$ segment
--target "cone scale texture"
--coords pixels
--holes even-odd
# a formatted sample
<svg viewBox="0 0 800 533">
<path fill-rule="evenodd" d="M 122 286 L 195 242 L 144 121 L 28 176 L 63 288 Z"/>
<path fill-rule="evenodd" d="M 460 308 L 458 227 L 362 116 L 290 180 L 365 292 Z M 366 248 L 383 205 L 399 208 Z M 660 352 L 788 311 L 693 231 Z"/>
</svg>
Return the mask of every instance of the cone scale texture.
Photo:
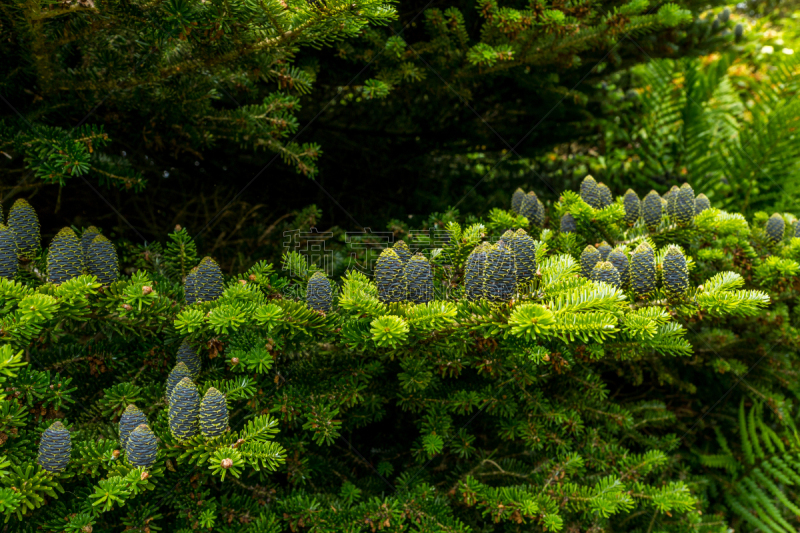
<svg viewBox="0 0 800 533">
<path fill-rule="evenodd" d="M 630 266 L 630 286 L 637 296 L 641 298 L 649 297 L 655 290 L 656 281 L 655 258 L 653 249 L 645 242 L 640 244 L 631 255 Z"/>
<path fill-rule="evenodd" d="M 642 203 L 642 217 L 647 227 L 651 232 L 656 230 L 660 224 L 662 215 L 662 199 L 655 191 L 651 191 L 645 198 Z"/>
<path fill-rule="evenodd" d="M 473 301 L 478 301 L 484 297 L 483 290 L 483 282 L 486 259 L 485 243 L 481 243 L 472 251 L 467 260 L 465 268 L 465 294 L 468 300 Z"/>
<path fill-rule="evenodd" d="M 573 216 L 569 213 L 565 213 L 562 217 L 560 223 L 560 231 L 563 233 L 574 233 L 577 229 L 576 222 Z"/>
<path fill-rule="evenodd" d="M 520 214 L 528 219 L 529 222 L 533 225 L 539 227 L 543 226 L 545 217 L 543 204 L 539 200 L 535 193 L 531 191 L 522 199 L 520 210 Z"/>
<path fill-rule="evenodd" d="M 25 199 L 17 199 L 9 212 L 7 224 L 13 232 L 16 244 L 17 252 L 19 258 L 25 260 L 30 260 L 35 258 L 41 248 L 40 223 L 37 215 L 32 206 Z"/>
<path fill-rule="evenodd" d="M 412 256 L 411 250 L 409 249 L 408 245 L 405 241 L 401 240 L 395 243 L 393 247 L 398 256 L 404 264 L 410 260 Z"/>
<path fill-rule="evenodd" d="M 157 441 L 154 433 L 147 424 L 140 424 L 132 431 L 125 447 L 126 456 L 131 465 L 138 467 L 150 468 L 155 462 L 157 455 Z"/>
<path fill-rule="evenodd" d="M 611 263 L 617 270 L 620 276 L 620 283 L 622 287 L 627 287 L 629 279 L 629 264 L 627 256 L 625 253 L 623 248 L 615 248 L 608 256 L 607 261 Z"/>
<path fill-rule="evenodd" d="M 375 282 L 377 286 L 379 299 L 384 303 L 401 302 L 407 300 L 407 289 L 404 277 L 403 278 L 404 265 L 401 259 L 393 249 L 385 249 L 381 254 L 376 263 L 375 270 Z"/>
<path fill-rule="evenodd" d="M 211 257 L 205 257 L 198 266 L 194 281 L 195 295 L 198 300 L 207 301 L 214 301 L 220 297 L 224 289 L 223 276 L 219 266 Z"/>
<path fill-rule="evenodd" d="M 484 275 L 484 293 L 489 300 L 497 302 L 510 300 L 513 296 L 516 290 L 516 276 L 514 256 L 512 250 L 501 240 L 486 253 L 486 265 Z"/>
<path fill-rule="evenodd" d="M 686 258 L 678 247 L 670 246 L 665 254 L 662 265 L 662 273 L 664 289 L 670 299 L 678 299 L 682 297 L 687 293 L 689 286 L 688 272 Z"/>
<path fill-rule="evenodd" d="M 696 197 L 695 202 L 695 215 L 699 214 L 708 209 L 710 209 L 710 202 L 706 195 L 702 193 Z"/>
<path fill-rule="evenodd" d="M 198 430 L 198 420 L 200 401 L 199 393 L 195 384 L 187 377 L 181 380 L 175 387 L 170 398 L 169 413 L 169 424 L 172 435 L 178 440 L 181 441 L 188 439 L 196 435 Z"/>
<path fill-rule="evenodd" d="M 602 261 L 606 261 L 608 256 L 612 250 L 611 246 L 604 240 L 597 248 L 600 255 Z"/>
<path fill-rule="evenodd" d="M 82 250 L 80 242 L 73 230 L 67 227 L 59 231 L 53 239 L 50 244 L 47 256 L 47 269 L 49 281 L 59 284 L 80 276 L 83 272 Z"/>
<path fill-rule="evenodd" d="M 9 279 L 13 279 L 17 272 L 18 268 L 18 259 L 15 239 L 13 233 L 9 227 L 0 223 L 0 276 Z"/>
<path fill-rule="evenodd" d="M 201 361 L 196 349 L 191 346 L 187 341 L 183 341 L 179 348 L 176 359 L 176 363 L 182 363 L 186 365 L 192 379 L 195 379 L 199 374 L 201 370 Z"/>
<path fill-rule="evenodd" d="M 225 396 L 215 388 L 211 387 L 203 397 L 199 409 L 199 420 L 200 430 L 203 436 L 207 438 L 212 438 L 222 434 L 228 429 L 228 410 Z"/>
<path fill-rule="evenodd" d="M 679 189 L 677 186 L 673 185 L 669 191 L 663 196 L 667 203 L 667 207 L 666 212 L 671 221 L 675 221 L 676 204 L 679 191 Z"/>
<path fill-rule="evenodd" d="M 774 213 L 768 220 L 765 227 L 765 231 L 770 241 L 774 243 L 780 242 L 783 238 L 785 227 L 785 223 L 783 218 L 778 213 Z"/>
<path fill-rule="evenodd" d="M 185 278 L 184 287 L 185 300 L 187 305 L 191 305 L 197 302 L 197 298 L 196 285 L 197 267 L 193 267 L 190 271 Z"/>
<path fill-rule="evenodd" d="M 535 241 L 529 234 L 520 228 L 508 242 L 509 247 L 514 254 L 516 275 L 517 284 L 525 282 L 533 278 L 537 270 Z"/>
<path fill-rule="evenodd" d="M 620 275 L 616 268 L 609 261 L 599 261 L 593 269 L 591 277 L 592 281 L 603 282 L 618 288 L 620 287 L 621 281 Z"/>
<path fill-rule="evenodd" d="M 329 312 L 332 304 L 332 289 L 330 281 L 323 272 L 317 272 L 313 274 L 308 283 L 306 294 L 306 299 L 308 307 L 316 311 L 325 312 Z"/>
<path fill-rule="evenodd" d="M 641 202 L 637 194 L 632 189 L 628 189 L 625 194 L 623 201 L 625 212 L 625 221 L 628 226 L 632 226 L 637 222 L 641 215 Z"/>
<path fill-rule="evenodd" d="M 426 303 L 433 300 L 433 273 L 431 263 L 420 253 L 416 253 L 408 262 L 405 266 L 404 275 L 406 282 L 409 300 L 417 304 Z"/>
<path fill-rule="evenodd" d="M 185 363 L 178 362 L 167 377 L 165 395 L 168 401 L 170 400 L 173 390 L 182 379 L 187 378 L 191 378 L 191 373 Z"/>
<path fill-rule="evenodd" d="M 81 238 L 81 245 L 85 263 L 88 259 L 89 247 L 94 238 L 100 235 L 100 230 L 94 226 L 90 226 L 82 233 Z"/>
<path fill-rule="evenodd" d="M 120 418 L 119 425 L 120 444 L 124 447 L 132 431 L 141 424 L 147 424 L 148 420 L 142 411 L 136 405 L 130 404 L 125 410 Z"/>
<path fill-rule="evenodd" d="M 581 272 L 584 277 L 591 279 L 591 274 L 594 267 L 601 259 L 600 253 L 594 246 L 588 245 L 580 255 Z"/>
<path fill-rule="evenodd" d="M 598 194 L 600 202 L 601 207 L 604 208 L 611 205 L 613 202 L 613 196 L 608 186 L 601 182 L 597 186 Z"/>
<path fill-rule="evenodd" d="M 522 201 L 525 195 L 524 191 L 520 187 L 513 193 L 511 203 L 511 208 L 513 212 L 519 214 L 520 212 Z"/>
<path fill-rule="evenodd" d="M 111 241 L 102 235 L 97 235 L 90 243 L 88 249 L 86 266 L 89 272 L 97 277 L 98 281 L 104 285 L 109 285 L 117 280 L 119 275 L 119 263 L 116 249 Z"/>
<path fill-rule="evenodd" d="M 694 219 L 696 208 L 696 203 L 694 191 L 688 183 L 684 183 L 678 191 L 673 193 L 674 201 L 674 208 L 671 217 L 676 223 L 682 226 L 687 226 L 692 224 Z"/>
<path fill-rule="evenodd" d="M 598 185 L 592 176 L 586 176 L 580 186 L 580 196 L 583 201 L 595 209 L 599 209 L 601 205 L 600 191 L 598 189 Z"/>
<path fill-rule="evenodd" d="M 57 421 L 43 432 L 40 442 L 37 463 L 45 470 L 49 472 L 56 473 L 64 471 L 69 463 L 71 454 L 71 438 L 68 430 L 61 422 Z"/>
</svg>

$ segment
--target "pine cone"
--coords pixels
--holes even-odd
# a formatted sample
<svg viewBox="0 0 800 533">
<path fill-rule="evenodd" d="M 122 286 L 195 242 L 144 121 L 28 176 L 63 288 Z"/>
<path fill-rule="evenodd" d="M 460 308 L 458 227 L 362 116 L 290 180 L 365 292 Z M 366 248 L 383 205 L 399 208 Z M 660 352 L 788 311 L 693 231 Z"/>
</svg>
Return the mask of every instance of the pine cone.
<svg viewBox="0 0 800 533">
<path fill-rule="evenodd" d="M 629 279 L 629 265 L 628 258 L 623 247 L 617 247 L 608 254 L 607 261 L 610 262 L 616 269 L 620 276 L 620 286 L 625 287 L 628 285 Z"/>
<path fill-rule="evenodd" d="M 710 202 L 706 195 L 702 193 L 696 197 L 695 204 L 695 213 L 696 215 L 710 208 Z"/>
<path fill-rule="evenodd" d="M 602 261 L 607 261 L 608 256 L 612 250 L 611 246 L 604 240 L 597 248 L 599 253 Z"/>
<path fill-rule="evenodd" d="M 524 191 L 520 187 L 512 194 L 511 208 L 513 212 L 519 214 L 520 212 L 522 202 L 525 195 Z"/>
<path fill-rule="evenodd" d="M 394 243 L 393 249 L 404 264 L 410 260 L 412 256 L 411 250 L 409 248 L 407 242 L 400 240 Z"/>
<path fill-rule="evenodd" d="M 17 199 L 9 212 L 7 224 L 14 233 L 18 257 L 21 259 L 30 260 L 35 258 L 41 248 L 40 225 L 38 217 L 31 205 L 25 199 Z"/>
<path fill-rule="evenodd" d="M 71 455 L 71 440 L 69 431 L 60 421 L 56 421 L 47 429 L 43 433 L 40 441 L 38 458 L 37 462 L 45 471 L 56 473 L 64 471 L 69 463 Z"/>
<path fill-rule="evenodd" d="M 69 227 L 65 227 L 57 233 L 50 244 L 47 256 L 47 271 L 49 281 L 58 284 L 63 283 L 79 276 L 83 273 L 82 251 L 80 242 L 73 230 Z"/>
<path fill-rule="evenodd" d="M 199 394 L 196 386 L 189 377 L 185 377 L 177 384 L 173 390 L 170 398 L 169 413 L 169 423 L 172 434 L 177 440 L 182 441 L 190 438 L 196 435 L 198 428 L 198 419 L 200 400 Z"/>
<path fill-rule="evenodd" d="M 406 281 L 408 293 L 408 299 L 416 304 L 426 303 L 433 300 L 433 280 L 432 267 L 430 263 L 421 253 L 416 253 L 408 262 L 405 266 L 404 275 Z"/>
<path fill-rule="evenodd" d="M 504 241 L 500 240 L 497 244 L 491 247 L 486 254 L 486 264 L 484 274 L 484 293 L 487 299 L 491 301 L 507 301 L 512 298 L 516 290 L 516 275 L 514 255 L 512 250 L 506 245 Z"/>
<path fill-rule="evenodd" d="M 632 189 L 628 189 L 625 194 L 623 202 L 625 210 L 625 220 L 628 226 L 633 226 L 637 222 L 641 215 L 641 202 L 637 194 Z"/>
<path fill-rule="evenodd" d="M 215 388 L 211 386 L 204 396 L 200 404 L 199 413 L 199 422 L 202 435 L 207 438 L 212 438 L 220 435 L 227 431 L 229 415 L 225 396 Z"/>
<path fill-rule="evenodd" d="M 400 302 L 407 300 L 407 288 L 403 275 L 404 265 L 401 259 L 393 249 L 385 249 L 378 258 L 375 268 L 375 280 L 378 290 L 378 297 L 383 303 Z"/>
<path fill-rule="evenodd" d="M 674 207 L 671 217 L 673 221 L 682 226 L 688 226 L 693 223 L 696 209 L 696 204 L 694 192 L 689 183 L 684 183 L 681 187 L 671 198 L 674 198 Z"/>
<path fill-rule="evenodd" d="M 98 281 L 104 285 L 109 285 L 113 283 L 118 279 L 119 273 L 119 265 L 117 252 L 115 247 L 112 242 L 102 235 L 97 235 L 90 243 L 88 249 L 86 266 L 89 272 L 97 277 Z"/>
<path fill-rule="evenodd" d="M 631 255 L 630 268 L 630 286 L 639 298 L 647 298 L 655 292 L 656 279 L 655 258 L 653 249 L 646 242 L 642 242 L 634 251 Z"/>
<path fill-rule="evenodd" d="M 613 196 L 609 187 L 602 182 L 597 184 L 598 194 L 601 208 L 609 206 L 613 203 Z"/>
<path fill-rule="evenodd" d="M 670 246 L 667 250 L 662 263 L 662 272 L 664 287 L 667 294 L 670 299 L 678 299 L 685 295 L 688 290 L 689 286 L 687 263 L 682 251 L 676 246 Z"/>
<path fill-rule="evenodd" d="M 537 270 L 536 253 L 535 240 L 522 229 L 519 229 L 508 242 L 510 248 L 514 255 L 516 277 L 517 285 L 533 278 Z"/>
<path fill-rule="evenodd" d="M 327 312 L 330 310 L 332 302 L 332 290 L 331 283 L 324 272 L 318 271 L 313 274 L 308 283 L 306 294 L 307 307 L 316 311 Z"/>
<path fill-rule="evenodd" d="M 771 242 L 776 243 L 780 242 L 783 239 L 785 227 L 784 219 L 778 213 L 774 213 L 768 220 L 766 224 L 765 230 L 768 237 Z"/>
<path fill-rule="evenodd" d="M 182 362 L 178 362 L 167 377 L 165 395 L 169 403 L 173 390 L 182 379 L 187 378 L 191 378 L 191 373 L 186 364 Z"/>
<path fill-rule="evenodd" d="M 205 257 L 198 266 L 194 281 L 195 292 L 197 300 L 202 301 L 214 301 L 220 297 L 224 289 L 224 282 L 222 273 L 218 264 L 211 257 Z"/>
<path fill-rule="evenodd" d="M 128 439 L 132 431 L 141 424 L 147 424 L 148 420 L 142 411 L 136 406 L 130 403 L 127 407 L 120 418 L 119 425 L 119 430 L 120 442 L 124 448 Z"/>
<path fill-rule="evenodd" d="M 520 210 L 520 214 L 526 218 L 533 225 L 539 227 L 543 226 L 545 217 L 544 208 L 543 204 L 539 200 L 535 193 L 531 191 L 522 199 Z"/>
<path fill-rule="evenodd" d="M 19 264 L 17 254 L 16 244 L 12 230 L 4 224 L 0 223 L 0 277 L 8 279 L 13 279 L 17 272 Z M 3 215 L 0 212 L 0 217 Z"/>
<path fill-rule="evenodd" d="M 84 263 L 88 264 L 89 247 L 94 238 L 100 235 L 100 230 L 94 226 L 89 226 L 81 235 L 81 246 L 83 254 Z"/>
<path fill-rule="evenodd" d="M 593 268 L 591 276 L 592 281 L 603 282 L 611 285 L 616 288 L 619 288 L 621 284 L 621 278 L 619 273 L 612 263 L 605 261 L 600 261 Z"/>
<path fill-rule="evenodd" d="M 795 221 L 794 230 L 794 237 L 799 238 L 800 238 L 800 221 L 796 222 Z"/>
<path fill-rule="evenodd" d="M 596 209 L 600 208 L 601 205 L 600 194 L 597 183 L 591 175 L 585 177 L 580 186 L 580 196 L 583 201 L 592 207 Z"/>
<path fill-rule="evenodd" d="M 573 216 L 569 213 L 565 213 L 562 217 L 560 223 L 560 231 L 563 233 L 574 233 L 577 229 L 576 222 Z"/>
<path fill-rule="evenodd" d="M 509 242 L 516 234 L 514 230 L 511 229 L 507 229 L 502 235 L 500 239 L 504 241 L 505 242 Z"/>
<path fill-rule="evenodd" d="M 193 348 L 185 339 L 180 346 L 177 354 L 176 363 L 181 363 L 185 364 L 189 372 L 189 376 L 193 379 L 197 378 L 201 370 L 201 361 L 196 349 Z"/>
<path fill-rule="evenodd" d="M 483 289 L 483 281 L 485 270 L 486 256 L 485 243 L 481 243 L 469 254 L 465 267 L 465 295 L 469 301 L 477 301 L 484 298 Z"/>
<path fill-rule="evenodd" d="M 193 267 L 187 275 L 185 279 L 184 288 L 185 300 L 187 305 L 191 305 L 197 302 L 196 278 L 197 274 L 198 267 Z"/>
<path fill-rule="evenodd" d="M 675 218 L 676 203 L 679 190 L 677 186 L 673 185 L 669 191 L 662 197 L 667 203 L 667 207 L 666 212 L 671 221 L 674 222 L 675 221 L 674 216 Z"/>
<path fill-rule="evenodd" d="M 142 423 L 131 432 L 125 448 L 127 460 L 135 467 L 143 467 L 148 468 L 152 466 L 156 460 L 158 447 L 156 437 L 150 428 L 146 423 Z"/>
<path fill-rule="evenodd" d="M 600 253 L 594 246 L 588 245 L 581 254 L 580 259 L 582 275 L 588 279 L 591 279 L 591 274 L 595 266 L 601 259 Z"/>
<path fill-rule="evenodd" d="M 655 231 L 661 223 L 662 213 L 662 199 L 655 191 L 651 190 L 642 202 L 642 216 L 647 227 L 651 232 Z"/>
</svg>

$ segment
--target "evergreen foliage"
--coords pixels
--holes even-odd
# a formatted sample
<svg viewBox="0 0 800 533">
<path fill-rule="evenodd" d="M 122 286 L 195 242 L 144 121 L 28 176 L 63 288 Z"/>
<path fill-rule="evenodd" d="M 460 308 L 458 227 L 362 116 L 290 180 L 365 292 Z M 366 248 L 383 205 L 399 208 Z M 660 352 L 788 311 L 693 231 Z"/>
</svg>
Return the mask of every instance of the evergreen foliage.
<svg viewBox="0 0 800 533">
<path fill-rule="evenodd" d="M 84 273 L 83 256 L 81 248 L 81 244 L 77 236 L 71 228 L 67 227 L 60 230 L 54 237 L 49 247 L 47 257 L 47 270 L 48 278 L 52 283 L 60 284 L 75 278 Z"/>
<path fill-rule="evenodd" d="M 0 223 L 0 277 L 8 279 L 13 279 L 17 272 L 19 264 L 18 260 L 14 235 L 9 227 Z"/>
<path fill-rule="evenodd" d="M 135 467 L 150 468 L 156 462 L 158 447 L 156 436 L 146 423 L 142 423 L 135 428 L 130 434 L 129 438 L 125 442 L 125 451 L 127 460 Z"/>
<path fill-rule="evenodd" d="M 37 215 L 32 206 L 25 199 L 18 199 L 13 204 L 8 214 L 7 225 L 14 234 L 18 256 L 22 260 L 30 260 L 35 258 L 39 252 L 41 248 L 40 223 Z"/>
<path fill-rule="evenodd" d="M 673 533 L 721 529 L 797 530 L 797 457 L 795 381 L 800 242 L 790 237 L 774 244 L 765 232 L 766 213 L 749 222 L 744 216 L 709 207 L 683 227 L 671 220 L 651 232 L 641 222 L 628 226 L 622 197 L 603 209 L 591 208 L 575 191 L 565 191 L 551 207 L 551 226 L 569 211 L 579 231 L 564 234 L 546 226 L 533 237 L 521 228 L 494 244 L 488 226 L 504 232 L 512 213 L 493 213 L 490 218 L 443 222 L 450 238 L 427 254 L 435 297 L 423 303 L 381 300 L 379 280 L 352 268 L 338 281 L 336 297 L 325 314 L 309 309 L 306 297 L 314 267 L 286 276 L 262 262 L 237 275 L 217 299 L 186 304 L 182 295 L 181 266 L 149 262 L 105 287 L 86 274 L 54 287 L 30 274 L 35 261 L 21 267 L 29 278 L 0 281 L 3 300 L 0 382 L 0 496 L 9 531 L 111 531 L 149 527 L 169 531 L 341 531 L 380 530 L 459 531 L 663 531 Z M 167 367 L 178 339 L 209 350 L 193 380 L 185 363 Z M 71 454 L 46 445 L 50 429 L 69 439 L 70 433 L 54 424 L 40 437 L 45 454 L 36 455 L 36 442 L 47 422 L 71 419 Z M 588 243 L 605 241 L 612 249 L 604 262 L 596 249 L 590 277 L 581 276 Z M 403 266 L 395 250 L 382 253 Z M 741 399 L 755 407 L 736 412 Z M 302 263 L 287 252 L 284 264 Z M 738 435 L 742 444 L 729 444 L 728 435 Z M 747 387 L 735 386 L 746 373 Z"/>
<path fill-rule="evenodd" d="M 333 293 L 331 283 L 327 276 L 322 272 L 315 272 L 308 281 L 306 299 L 309 308 L 320 312 L 328 312 L 331 308 Z"/>
</svg>

